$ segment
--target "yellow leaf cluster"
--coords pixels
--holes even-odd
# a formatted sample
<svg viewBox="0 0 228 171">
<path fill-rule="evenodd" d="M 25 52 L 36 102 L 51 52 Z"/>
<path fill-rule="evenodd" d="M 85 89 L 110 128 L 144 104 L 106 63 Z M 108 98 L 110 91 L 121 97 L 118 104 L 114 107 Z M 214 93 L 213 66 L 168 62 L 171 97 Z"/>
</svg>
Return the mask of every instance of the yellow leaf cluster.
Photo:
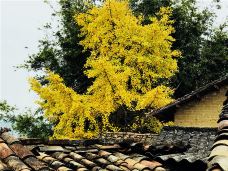
<svg viewBox="0 0 228 171">
<path fill-rule="evenodd" d="M 135 122 L 130 126 L 131 128 L 131 130 L 135 131 L 133 132 L 138 132 L 140 130 L 144 129 L 144 131 L 155 133 L 160 133 L 160 132 L 164 126 L 174 126 L 174 123 L 170 121 L 169 122 L 165 122 L 165 123 L 160 121 L 156 118 L 152 116 L 148 117 L 149 118 L 141 117 L 137 116 L 136 118 L 135 116 Z"/>
<path fill-rule="evenodd" d="M 45 115 L 51 120 L 56 123 L 54 130 L 54 138 L 90 138 L 98 135 L 99 131 L 112 130 L 116 130 L 109 121 L 109 115 L 123 105 L 130 110 L 137 110 L 149 107 L 157 108 L 171 102 L 171 98 L 172 90 L 164 85 L 159 84 L 159 80 L 170 78 L 177 70 L 177 62 L 175 57 L 179 56 L 180 52 L 176 50 L 172 50 L 172 43 L 175 39 L 170 35 L 175 31 L 171 25 L 174 21 L 170 20 L 171 8 L 161 8 L 157 18 L 151 17 L 151 24 L 146 25 L 142 25 L 142 17 L 135 17 L 131 11 L 127 0 L 106 0 L 102 6 L 98 7 L 96 6 L 84 13 L 75 15 L 75 20 L 81 27 L 81 34 L 84 38 L 80 43 L 84 46 L 85 50 L 91 50 L 91 55 L 87 60 L 85 67 L 85 73 L 90 78 L 94 78 L 94 82 L 83 95 L 78 94 L 70 88 L 66 87 L 62 79 L 56 74 L 49 71 L 47 75 L 48 85 L 42 86 L 36 79 L 30 79 L 32 89 L 38 93 L 42 99 L 39 103 L 45 111 Z"/>
<path fill-rule="evenodd" d="M 46 79 L 50 82 L 47 85 L 43 86 L 36 79 L 32 78 L 29 80 L 32 88 L 35 92 L 37 92 L 42 100 L 38 102 L 44 110 L 45 114 L 48 119 L 56 124 L 53 137 L 62 139 L 67 138 L 78 139 L 83 137 L 86 138 L 91 138 L 98 135 L 99 131 L 103 131 L 106 129 L 116 130 L 108 121 L 109 113 L 115 109 L 108 107 L 111 105 L 109 104 L 104 108 L 102 102 L 88 95 L 80 95 L 78 94 L 70 88 L 66 87 L 62 79 L 56 74 L 52 72 L 48 71 Z M 98 117 L 101 117 L 102 121 L 98 123 Z M 100 123 L 103 123 L 102 127 L 98 127 Z M 98 130 L 102 128 L 104 130 Z M 88 126 L 85 124 L 88 123 Z"/>
<path fill-rule="evenodd" d="M 149 106 L 154 107 L 159 107 L 171 102 L 170 95 L 173 91 L 164 85 L 156 87 L 157 84 L 160 79 L 166 79 L 172 76 L 177 70 L 177 63 L 176 59 L 181 53 L 177 50 L 172 50 L 172 43 L 175 39 L 170 35 L 175 31 L 171 24 L 174 22 L 170 19 L 171 9 L 162 7 L 157 17 L 150 17 L 151 24 L 146 25 L 142 25 L 142 17 L 135 17 L 129 7 L 128 0 L 106 0 L 102 7 L 95 7 L 85 13 L 81 14 L 75 16 L 77 23 L 82 26 L 81 31 L 81 35 L 85 37 L 81 42 L 85 49 L 92 51 L 91 55 L 87 61 L 86 66 L 88 68 L 86 71 L 88 77 L 96 78 L 93 86 L 91 86 L 89 90 L 95 92 L 101 88 L 109 87 L 110 96 L 113 92 L 114 93 L 111 98 L 119 105 L 125 104 L 129 108 L 135 108 L 135 106 L 132 106 L 132 101 L 138 102 L 136 107 L 136 109 L 141 109 Z"/>
</svg>

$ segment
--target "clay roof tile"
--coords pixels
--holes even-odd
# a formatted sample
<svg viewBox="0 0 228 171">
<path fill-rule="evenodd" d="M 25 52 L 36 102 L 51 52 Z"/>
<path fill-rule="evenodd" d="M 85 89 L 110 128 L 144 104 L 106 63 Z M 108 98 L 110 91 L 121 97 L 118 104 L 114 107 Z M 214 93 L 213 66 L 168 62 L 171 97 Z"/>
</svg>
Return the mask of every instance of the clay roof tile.
<svg viewBox="0 0 228 171">
<path fill-rule="evenodd" d="M 10 145 L 11 144 L 18 142 L 20 142 L 20 140 L 15 137 L 8 132 L 3 132 L 5 133 L 2 133 L 0 137 L 8 144 Z"/>
<path fill-rule="evenodd" d="M 24 170 L 29 171 L 33 170 L 30 168 L 22 161 L 17 157 L 15 156 L 10 156 L 8 157 L 4 160 L 11 169 L 12 167 L 12 170 L 16 171 L 20 171 L 24 169 Z"/>
<path fill-rule="evenodd" d="M 15 155 L 13 151 L 9 148 L 7 144 L 3 143 L 0 143 L 0 159 L 2 159 L 2 160 L 12 155 Z"/>
<path fill-rule="evenodd" d="M 22 159 L 23 159 L 29 156 L 34 156 L 34 154 L 29 150 L 21 144 L 13 144 L 9 146 L 13 151 L 16 155 Z"/>
<path fill-rule="evenodd" d="M 197 160 L 199 160 L 204 164 L 203 156 L 208 154 L 207 149 L 212 146 L 213 141 L 215 137 L 215 131 L 211 129 L 194 129 L 174 127 L 170 129 L 164 129 L 160 135 L 156 135 L 152 142 L 148 142 L 147 148 L 145 148 L 146 145 L 142 142 L 136 142 L 139 140 L 127 141 L 119 144 L 115 142 L 115 140 L 103 142 L 99 144 L 93 144 L 98 142 L 96 141 L 87 141 L 87 143 L 83 143 L 83 140 L 70 142 L 71 140 L 62 140 L 48 142 L 48 140 L 36 140 L 40 143 L 37 143 L 33 140 L 26 141 L 26 139 L 21 140 L 8 136 L 8 133 L 4 133 L 4 138 L 0 144 L 0 148 L 4 149 L 4 159 L 0 160 L 5 166 L 9 167 L 22 164 L 23 166 L 20 171 L 24 170 L 45 171 L 65 171 L 76 170 L 80 171 L 87 170 L 95 170 L 97 171 L 108 170 L 145 171 L 150 171 L 159 170 L 164 171 L 163 165 L 155 161 L 158 158 L 153 158 L 154 156 L 161 155 L 161 163 L 165 164 L 167 159 L 174 158 L 177 163 L 187 158 L 188 165 Z M 145 141 L 144 135 L 131 133 L 129 135 L 121 133 L 114 133 L 118 137 L 137 137 L 141 141 Z M 183 146 L 188 153 L 183 154 Z M 189 149 L 188 144 L 190 142 L 191 148 Z M 163 155 L 168 153 L 167 158 Z M 184 142 L 177 144 L 180 140 Z M 13 171 L 16 169 L 12 169 L 9 171 Z M 146 133 L 145 137 L 149 136 Z M 192 149 L 191 153 L 188 151 Z M 3 153 L 1 150 L 0 154 Z"/>
</svg>

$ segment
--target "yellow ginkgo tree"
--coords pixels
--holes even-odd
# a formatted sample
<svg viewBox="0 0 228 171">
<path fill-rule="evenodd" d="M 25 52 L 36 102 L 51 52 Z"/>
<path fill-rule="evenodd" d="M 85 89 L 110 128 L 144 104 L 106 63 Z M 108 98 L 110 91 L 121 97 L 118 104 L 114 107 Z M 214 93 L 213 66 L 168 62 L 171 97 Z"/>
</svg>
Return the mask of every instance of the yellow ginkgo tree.
<svg viewBox="0 0 228 171">
<path fill-rule="evenodd" d="M 80 43 L 84 46 L 85 50 L 89 50 L 91 54 L 86 63 L 85 68 L 85 72 L 88 77 L 94 79 L 93 83 L 87 90 L 86 94 L 78 94 L 70 88 L 66 87 L 63 80 L 57 75 L 49 71 L 47 75 L 48 84 L 43 86 L 35 79 L 30 80 L 32 89 L 39 94 L 41 101 L 38 102 L 44 110 L 46 117 L 56 123 L 54 130 L 54 138 L 90 138 L 98 135 L 99 131 L 113 130 L 117 130 L 109 121 L 109 117 L 111 113 L 122 107 L 128 110 L 139 110 L 147 108 L 157 108 L 168 104 L 172 100 L 170 96 L 173 92 L 170 88 L 163 84 L 161 80 L 168 80 L 177 70 L 177 62 L 176 57 L 180 56 L 180 51 L 172 49 L 172 43 L 174 39 L 171 35 L 174 31 L 172 25 L 173 21 L 169 19 L 172 11 L 168 8 L 161 8 L 157 16 L 150 18 L 151 23 L 146 25 L 142 24 L 143 18 L 134 16 L 130 8 L 127 0 L 107 0 L 100 6 L 95 6 L 85 13 L 75 14 L 75 21 L 81 26 L 81 35 L 84 39 Z"/>
</svg>

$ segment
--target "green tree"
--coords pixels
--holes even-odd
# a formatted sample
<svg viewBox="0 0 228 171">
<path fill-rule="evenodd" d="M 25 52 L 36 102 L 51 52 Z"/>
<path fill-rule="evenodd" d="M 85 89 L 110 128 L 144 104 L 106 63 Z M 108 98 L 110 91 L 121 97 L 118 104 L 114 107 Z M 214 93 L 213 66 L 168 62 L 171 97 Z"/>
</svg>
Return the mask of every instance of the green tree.
<svg viewBox="0 0 228 171">
<path fill-rule="evenodd" d="M 16 107 L 11 106 L 5 101 L 1 101 L 0 104 L 0 122 L 1 120 L 11 125 L 14 131 L 18 133 L 23 136 L 25 136 L 31 138 L 40 138 L 45 139 L 52 135 L 53 133 L 52 128 L 52 124 L 45 119 L 41 113 L 41 110 L 37 110 L 36 112 L 33 112 L 29 109 L 22 113 L 20 113 Z"/>
<path fill-rule="evenodd" d="M 52 135 L 53 133 L 52 128 L 53 126 L 54 125 L 47 121 L 39 110 L 35 111 L 37 112 L 33 112 L 29 109 L 25 111 L 25 112 L 17 114 L 9 114 L 5 117 L 5 121 L 11 122 L 13 130 L 20 134 L 20 135 L 25 136 L 29 138 L 37 138 L 46 139 Z"/>
<path fill-rule="evenodd" d="M 7 114 L 15 110 L 16 108 L 11 106 L 4 100 L 5 101 L 0 101 L 0 120 L 2 120 L 6 114 Z"/>
<path fill-rule="evenodd" d="M 52 33 L 52 38 L 48 37 L 44 37 L 43 39 L 39 40 L 39 52 L 35 54 L 30 55 L 29 58 L 22 67 L 23 67 L 29 70 L 38 71 L 42 71 L 47 68 L 52 71 L 59 74 L 63 78 L 66 85 L 72 88 L 79 93 L 83 93 L 86 89 L 91 83 L 91 82 L 84 73 L 83 67 L 87 58 L 91 54 L 87 51 L 83 51 L 83 47 L 79 43 L 83 38 L 79 36 L 80 32 L 80 29 L 78 25 L 75 21 L 73 17 L 76 13 L 83 12 L 93 4 L 93 1 L 85 1 L 77 0 L 73 1 L 65 0 L 60 0 L 58 3 L 60 7 L 60 11 L 54 11 L 52 15 L 58 19 L 58 24 L 56 32 L 52 27 L 52 24 L 49 23 L 45 25 L 44 30 Z M 45 84 L 43 77 L 39 74 L 36 76 Z"/>
<path fill-rule="evenodd" d="M 196 6 L 196 0 L 180 0 L 176 1 L 164 0 L 142 0 L 140 4 L 138 0 L 132 0 L 132 6 L 136 14 L 143 14 L 145 19 L 145 23 L 148 23 L 149 16 L 154 16 L 157 10 L 162 6 L 170 6 L 173 10 L 173 20 L 175 20 L 174 27 L 176 31 L 173 36 L 176 40 L 173 45 L 173 49 L 179 49 L 182 53 L 182 57 L 178 61 L 179 72 L 175 76 L 171 82 L 171 85 L 176 88 L 175 95 L 177 97 L 183 96 L 185 94 L 205 84 L 218 78 L 218 76 L 223 76 L 228 72 L 227 61 L 227 44 L 224 42 L 227 42 L 227 31 L 221 30 L 219 32 L 212 30 L 212 25 L 215 18 L 214 12 L 206 9 L 199 11 Z"/>
<path fill-rule="evenodd" d="M 224 75 L 228 74 L 228 35 L 226 31 L 223 30 L 226 28 L 226 25 L 222 25 L 219 29 L 215 29 L 210 37 L 210 39 L 204 41 L 201 52 L 200 61 L 197 67 L 198 67 L 198 73 L 201 77 L 204 75 L 206 76 L 202 81 L 201 83 L 197 82 L 198 84 L 197 86 L 203 85 L 206 83 L 216 79 Z"/>
</svg>

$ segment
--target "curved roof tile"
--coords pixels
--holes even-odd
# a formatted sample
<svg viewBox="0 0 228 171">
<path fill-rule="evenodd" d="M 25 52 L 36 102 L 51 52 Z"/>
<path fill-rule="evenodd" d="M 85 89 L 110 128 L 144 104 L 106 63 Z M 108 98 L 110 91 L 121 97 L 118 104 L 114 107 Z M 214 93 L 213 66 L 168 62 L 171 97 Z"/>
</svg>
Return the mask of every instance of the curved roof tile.
<svg viewBox="0 0 228 171">
<path fill-rule="evenodd" d="M 227 98 L 222 105 L 224 105 L 222 110 L 219 116 L 218 125 L 218 134 L 211 151 L 208 161 L 208 171 L 228 171 L 228 90 L 226 94 Z"/>
</svg>

